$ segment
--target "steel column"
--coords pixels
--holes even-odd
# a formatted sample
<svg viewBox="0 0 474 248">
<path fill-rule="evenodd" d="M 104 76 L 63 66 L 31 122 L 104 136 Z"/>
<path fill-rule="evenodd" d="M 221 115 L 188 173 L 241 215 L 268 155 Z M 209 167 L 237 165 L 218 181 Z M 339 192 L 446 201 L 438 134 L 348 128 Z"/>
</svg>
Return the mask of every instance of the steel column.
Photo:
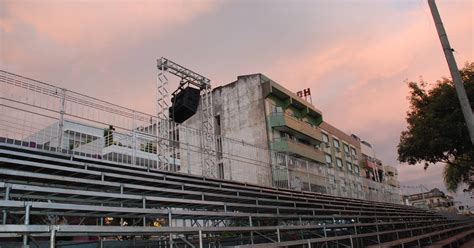
<svg viewBox="0 0 474 248">
<path fill-rule="evenodd" d="M 53 228 L 51 228 L 50 235 L 50 248 L 55 248 L 55 236 L 56 232 L 55 234 L 56 230 Z"/>
<path fill-rule="evenodd" d="M 10 189 L 11 189 L 10 185 L 7 185 L 5 193 L 5 197 L 4 198 L 5 200 L 9 200 L 10 193 Z M 3 210 L 3 215 L 2 222 L 4 225 L 7 224 L 7 210 Z"/>
<path fill-rule="evenodd" d="M 28 202 L 25 207 L 24 223 L 25 225 L 29 225 L 30 219 L 30 208 L 31 206 Z M 27 248 L 29 247 L 28 242 L 28 236 L 29 235 L 25 234 L 23 236 L 23 248 Z"/>
</svg>

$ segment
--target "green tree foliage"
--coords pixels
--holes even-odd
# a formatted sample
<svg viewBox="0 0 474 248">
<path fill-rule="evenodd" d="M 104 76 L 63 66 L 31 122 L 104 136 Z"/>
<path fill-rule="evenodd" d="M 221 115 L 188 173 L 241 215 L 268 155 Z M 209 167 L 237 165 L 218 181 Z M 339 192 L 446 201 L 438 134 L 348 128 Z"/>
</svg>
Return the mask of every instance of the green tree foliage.
<svg viewBox="0 0 474 248">
<path fill-rule="evenodd" d="M 407 113 L 407 129 L 401 133 L 400 142 L 398 146 L 398 160 L 412 165 L 420 163 L 424 163 L 425 169 L 432 164 L 440 162 L 446 164 L 444 177 L 447 188 L 452 191 L 455 191 L 461 183 L 466 183 L 472 187 L 472 182 L 469 182 L 469 173 L 473 170 L 474 162 L 474 147 L 470 140 L 468 130 L 452 80 L 443 77 L 434 87 L 430 87 L 423 81 L 417 83 L 413 82 L 409 82 L 410 94 L 408 98 L 410 102 L 410 109 Z M 474 63 L 467 63 L 461 71 L 461 74 L 468 97 L 472 108 L 474 108 Z"/>
</svg>

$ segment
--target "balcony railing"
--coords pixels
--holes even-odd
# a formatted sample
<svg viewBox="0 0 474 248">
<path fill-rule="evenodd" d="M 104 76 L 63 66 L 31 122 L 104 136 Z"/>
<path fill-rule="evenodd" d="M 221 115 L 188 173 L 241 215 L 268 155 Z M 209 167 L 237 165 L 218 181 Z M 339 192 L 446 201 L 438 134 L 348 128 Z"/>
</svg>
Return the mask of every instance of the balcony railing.
<svg viewBox="0 0 474 248">
<path fill-rule="evenodd" d="M 294 131 L 298 132 L 313 139 L 318 140 L 320 143 L 322 138 L 320 129 L 304 121 L 297 118 L 286 113 L 275 113 L 275 112 L 270 115 L 270 126 L 282 129 L 290 129 Z"/>
<path fill-rule="evenodd" d="M 275 139 L 272 143 L 272 149 L 276 150 L 277 151 L 289 152 L 304 157 L 323 163 L 325 163 L 325 157 L 323 152 L 313 146 L 300 143 L 291 139 L 285 138 L 278 138 L 280 139 Z"/>
</svg>

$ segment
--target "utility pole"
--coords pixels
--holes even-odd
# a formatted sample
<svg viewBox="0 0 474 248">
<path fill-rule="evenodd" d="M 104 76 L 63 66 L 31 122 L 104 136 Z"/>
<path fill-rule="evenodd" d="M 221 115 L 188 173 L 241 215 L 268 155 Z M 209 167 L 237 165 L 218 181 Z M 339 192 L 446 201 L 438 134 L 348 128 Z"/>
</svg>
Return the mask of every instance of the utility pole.
<svg viewBox="0 0 474 248">
<path fill-rule="evenodd" d="M 447 35 L 442 22 L 436 5 L 435 0 L 428 0 L 428 2 L 435 24 L 437 31 L 448 65 L 455 87 L 461 107 L 468 129 L 470 136 L 471 142 L 474 146 L 474 118 L 472 110 L 463 84 L 462 79 L 453 54 L 453 50 L 450 45 L 448 39 Z"/>
</svg>

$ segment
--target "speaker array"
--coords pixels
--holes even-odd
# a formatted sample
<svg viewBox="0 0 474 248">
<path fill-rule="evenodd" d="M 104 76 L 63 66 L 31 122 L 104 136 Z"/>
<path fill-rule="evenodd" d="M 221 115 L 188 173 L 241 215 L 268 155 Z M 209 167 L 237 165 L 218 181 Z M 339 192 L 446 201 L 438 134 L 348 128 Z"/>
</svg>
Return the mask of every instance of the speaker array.
<svg viewBox="0 0 474 248">
<path fill-rule="evenodd" d="M 171 99 L 172 105 L 169 109 L 169 115 L 171 119 L 178 123 L 182 123 L 188 119 L 196 113 L 199 104 L 200 98 L 200 90 L 192 87 L 186 87 L 179 92 Z"/>
</svg>

